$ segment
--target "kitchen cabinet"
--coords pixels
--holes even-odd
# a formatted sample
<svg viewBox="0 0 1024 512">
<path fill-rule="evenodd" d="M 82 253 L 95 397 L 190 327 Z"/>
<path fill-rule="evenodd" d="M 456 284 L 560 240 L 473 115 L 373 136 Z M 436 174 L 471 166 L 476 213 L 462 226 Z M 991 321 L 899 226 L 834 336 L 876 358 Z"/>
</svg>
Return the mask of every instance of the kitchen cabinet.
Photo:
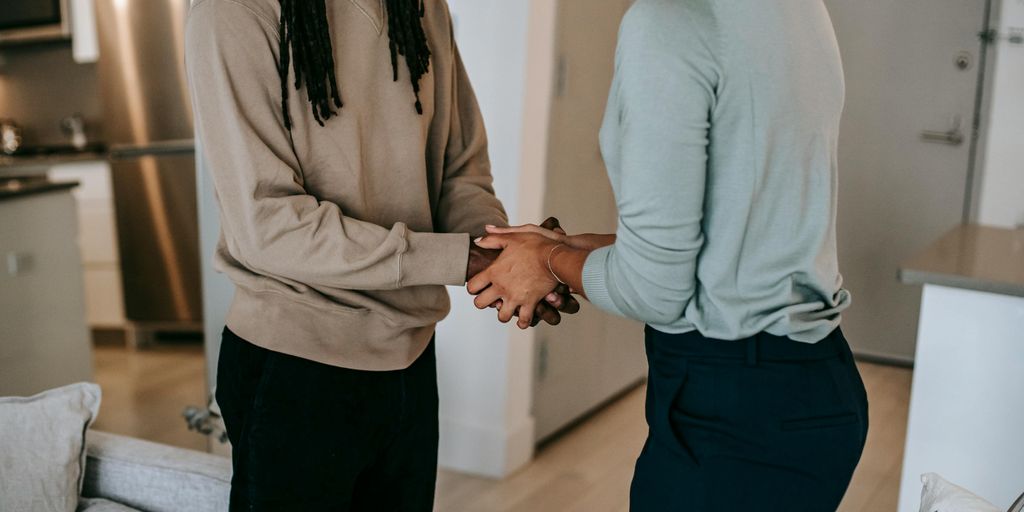
<svg viewBox="0 0 1024 512">
<path fill-rule="evenodd" d="M 59 185 L 40 180 L 25 184 L 4 182 L 0 188 L 0 327 L 0 396 L 27 395 L 74 382 L 92 380 L 93 366 L 89 331 L 86 322 L 82 264 L 77 242 L 77 210 L 70 184 Z"/>
<path fill-rule="evenodd" d="M 89 326 L 95 329 L 119 329 L 125 326 L 125 310 L 110 166 L 105 160 L 59 164 L 50 169 L 47 176 L 54 181 L 76 181 L 81 185 L 73 190 L 73 194 L 77 203 L 78 229 L 84 275 L 86 302 L 86 316 Z"/>
</svg>

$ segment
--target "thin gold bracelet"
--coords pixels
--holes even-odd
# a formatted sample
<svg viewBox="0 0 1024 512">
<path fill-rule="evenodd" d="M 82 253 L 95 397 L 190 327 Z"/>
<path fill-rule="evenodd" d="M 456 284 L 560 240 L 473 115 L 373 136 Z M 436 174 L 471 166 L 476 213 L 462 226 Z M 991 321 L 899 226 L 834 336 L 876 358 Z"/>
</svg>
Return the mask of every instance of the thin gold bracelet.
<svg viewBox="0 0 1024 512">
<path fill-rule="evenodd" d="M 550 250 L 547 260 L 547 266 L 552 276 L 562 285 L 568 285 L 554 272 L 552 265 L 552 258 L 554 253 L 557 249 L 566 245 L 563 243 L 559 243 Z"/>
</svg>

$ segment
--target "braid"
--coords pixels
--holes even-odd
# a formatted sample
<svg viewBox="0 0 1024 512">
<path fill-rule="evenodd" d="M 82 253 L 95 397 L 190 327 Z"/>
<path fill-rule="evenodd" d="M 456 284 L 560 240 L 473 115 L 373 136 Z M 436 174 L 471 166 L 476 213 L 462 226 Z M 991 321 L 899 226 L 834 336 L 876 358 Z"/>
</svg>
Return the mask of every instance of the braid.
<svg viewBox="0 0 1024 512">
<path fill-rule="evenodd" d="M 425 13 L 425 6 L 423 0 L 387 0 L 390 44 L 394 74 L 394 80 L 398 81 L 397 55 L 405 56 L 415 97 L 415 107 L 418 113 L 422 115 L 423 109 L 419 94 L 420 90 L 420 79 L 429 72 L 429 60 L 431 55 L 421 21 Z"/>
<path fill-rule="evenodd" d="M 288 75 L 290 67 L 295 73 L 294 87 L 298 91 L 305 83 L 314 118 L 320 126 L 336 114 L 335 110 L 343 107 L 335 71 L 335 63 L 325 0 L 279 0 L 281 8 L 279 31 L 280 35 L 278 72 L 281 85 L 282 109 L 285 127 L 290 131 L 292 124 L 288 103 L 289 99 Z M 415 98 L 414 106 L 418 114 L 423 115 L 423 107 L 420 98 L 420 81 L 429 71 L 431 54 L 421 21 L 425 14 L 424 0 L 386 0 L 390 55 L 394 82 L 399 78 L 399 55 L 405 57 Z"/>
</svg>

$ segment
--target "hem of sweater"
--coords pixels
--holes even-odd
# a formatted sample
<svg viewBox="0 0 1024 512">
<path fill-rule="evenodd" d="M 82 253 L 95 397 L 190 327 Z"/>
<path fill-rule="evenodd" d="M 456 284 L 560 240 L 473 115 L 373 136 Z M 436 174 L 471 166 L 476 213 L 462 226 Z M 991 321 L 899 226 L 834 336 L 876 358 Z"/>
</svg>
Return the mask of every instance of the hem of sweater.
<svg viewBox="0 0 1024 512">
<path fill-rule="evenodd" d="M 362 371 L 392 371 L 406 369 L 421 356 L 433 337 L 436 323 L 432 322 L 426 325 L 403 327 L 393 325 L 371 310 L 339 307 L 335 310 L 305 304 L 273 292 L 257 292 L 238 287 L 226 319 L 226 326 L 241 338 L 264 349 L 332 366 Z"/>
<path fill-rule="evenodd" d="M 600 309 L 622 316 L 624 315 L 612 298 L 607 284 L 607 267 L 609 257 L 614 246 L 607 246 L 592 251 L 586 259 L 582 273 L 583 290 L 588 300 Z"/>
<path fill-rule="evenodd" d="M 699 325 L 684 318 L 670 324 L 657 324 L 647 323 L 649 327 L 666 334 L 681 334 L 696 331 L 706 338 L 721 341 L 732 341 L 743 340 L 761 333 L 765 333 L 776 336 L 789 338 L 795 342 L 810 344 L 815 344 L 825 339 L 841 325 L 841 318 L 813 320 L 815 321 L 794 322 L 791 318 L 785 317 L 774 318 L 766 317 L 770 320 L 763 326 L 759 325 L 733 330 L 726 330 L 707 325 Z"/>
<path fill-rule="evenodd" d="M 784 322 L 766 327 L 763 332 L 778 336 L 787 337 L 796 342 L 810 344 L 816 344 L 828 338 L 836 329 L 840 327 L 841 318 L 832 319 L 825 319 L 799 323 Z"/>
</svg>

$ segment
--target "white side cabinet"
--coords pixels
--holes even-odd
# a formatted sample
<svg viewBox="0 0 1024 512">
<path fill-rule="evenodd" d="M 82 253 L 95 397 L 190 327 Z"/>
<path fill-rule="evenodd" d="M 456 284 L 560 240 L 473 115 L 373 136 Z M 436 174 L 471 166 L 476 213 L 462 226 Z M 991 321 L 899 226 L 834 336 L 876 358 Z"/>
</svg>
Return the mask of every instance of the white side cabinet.
<svg viewBox="0 0 1024 512">
<path fill-rule="evenodd" d="M 898 511 L 907 512 L 919 511 L 922 474 L 934 472 L 978 494 L 1004 510 L 1020 495 L 1024 481 L 1024 229 L 1009 229 L 969 224 L 957 227 L 903 265 L 899 274 L 904 284 L 924 284 L 923 288 Z"/>
<path fill-rule="evenodd" d="M 122 328 L 125 324 L 125 311 L 110 165 L 104 161 L 65 163 L 54 167 L 47 173 L 52 181 L 76 181 L 81 184 L 73 193 L 77 202 L 79 242 L 84 272 L 87 320 L 91 328 Z"/>
<path fill-rule="evenodd" d="M 925 285 L 924 289 L 902 473 L 899 512 L 914 512 L 918 510 L 921 474 L 935 472 L 991 501 L 1003 510 L 1019 495 L 1024 485 L 1024 335 L 1024 296 L 1004 295 L 937 285 Z"/>
<path fill-rule="evenodd" d="M 54 387 L 80 381 L 91 380 L 93 371 L 90 335 L 85 321 L 82 267 L 77 242 L 76 205 L 71 193 L 65 188 L 9 197 L 0 197 L 0 396 L 33 394 Z"/>
</svg>

